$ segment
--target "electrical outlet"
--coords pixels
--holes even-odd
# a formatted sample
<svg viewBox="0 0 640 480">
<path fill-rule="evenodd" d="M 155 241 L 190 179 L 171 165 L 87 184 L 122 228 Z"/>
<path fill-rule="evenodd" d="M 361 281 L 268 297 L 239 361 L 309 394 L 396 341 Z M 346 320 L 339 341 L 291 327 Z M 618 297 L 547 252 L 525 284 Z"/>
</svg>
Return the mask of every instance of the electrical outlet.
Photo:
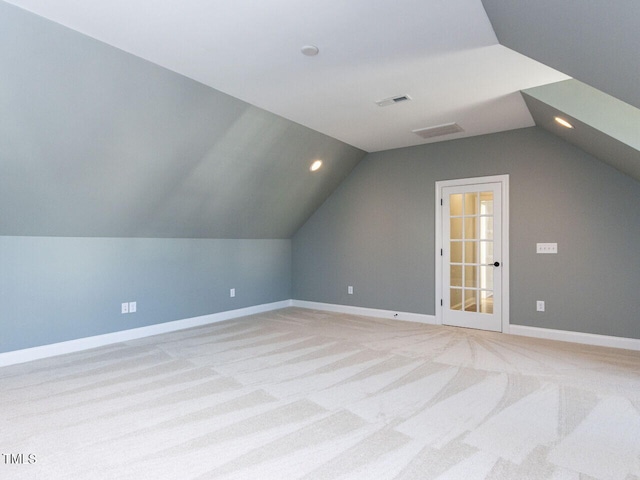
<svg viewBox="0 0 640 480">
<path fill-rule="evenodd" d="M 129 313 L 136 313 L 137 311 L 137 302 L 133 301 L 135 302 L 129 302 Z"/>
<path fill-rule="evenodd" d="M 121 314 L 125 314 L 129 313 L 129 303 L 127 302 L 121 304 Z"/>
<path fill-rule="evenodd" d="M 236 293 L 235 288 L 231 288 L 230 291 L 230 296 L 231 298 L 235 297 Z"/>
<path fill-rule="evenodd" d="M 349 295 L 353 295 L 354 291 L 353 290 L 353 286 L 348 286 L 348 293 Z"/>
<path fill-rule="evenodd" d="M 558 252 L 558 244 L 556 243 L 537 243 L 536 246 L 536 253 L 539 254 L 557 254 Z"/>
<path fill-rule="evenodd" d="M 536 304 L 536 310 L 539 312 L 544 312 L 545 310 L 545 302 L 543 301 L 537 301 Z"/>
</svg>

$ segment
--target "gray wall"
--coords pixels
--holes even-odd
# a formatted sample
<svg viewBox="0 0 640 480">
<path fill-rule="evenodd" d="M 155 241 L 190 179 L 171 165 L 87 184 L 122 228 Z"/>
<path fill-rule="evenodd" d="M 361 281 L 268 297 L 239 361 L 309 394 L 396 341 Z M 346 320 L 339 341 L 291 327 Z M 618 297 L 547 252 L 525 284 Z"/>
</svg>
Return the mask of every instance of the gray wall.
<svg viewBox="0 0 640 480">
<path fill-rule="evenodd" d="M 291 299 L 291 240 L 240 240 L 112 238 L 20 237 L 0 237 L 0 352 L 4 352 L 230 310 Z M 120 303 L 136 300 L 138 311 L 134 314 L 120 314 Z M 229 298 L 229 288 L 236 288 L 236 298 Z"/>
<path fill-rule="evenodd" d="M 435 181 L 499 174 L 510 174 L 511 324 L 635 338 L 640 338 L 640 310 L 637 303 L 640 283 L 640 183 L 543 130 L 535 128 L 369 154 L 334 193 L 293 237 L 293 295 L 295 299 L 428 314 L 435 314 L 434 295 L 434 209 Z M 535 255 L 535 242 L 559 242 L 559 255 Z M 546 300 L 546 313 L 535 312 L 535 300 Z M 354 285 L 355 295 L 347 296 L 347 285 Z"/>
<path fill-rule="evenodd" d="M 0 281 L 0 352 L 36 346 L 283 300 L 291 298 L 291 243 L 289 239 L 364 155 L 362 151 L 6 3 L 0 2 Z M 137 314 L 120 315 L 121 302 L 138 301 Z M 322 158 L 325 168 L 314 174 L 308 171 L 312 160 Z M 237 288 L 237 298 L 228 298 L 231 287 Z"/>
</svg>

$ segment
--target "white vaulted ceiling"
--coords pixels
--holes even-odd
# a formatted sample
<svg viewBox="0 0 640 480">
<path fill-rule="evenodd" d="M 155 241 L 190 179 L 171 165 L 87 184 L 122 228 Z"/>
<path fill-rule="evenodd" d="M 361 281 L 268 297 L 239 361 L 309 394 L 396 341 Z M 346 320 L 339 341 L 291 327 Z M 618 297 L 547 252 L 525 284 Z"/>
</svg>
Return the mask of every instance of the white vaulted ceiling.
<svg viewBox="0 0 640 480">
<path fill-rule="evenodd" d="M 531 126 L 535 123 L 518 91 L 571 78 L 566 75 L 500 45 L 480 0 L 321 0 L 216 0 L 112 0 L 108 2 L 68 0 L 12 0 L 8 2 L 188 77 L 247 102 L 366 151 L 376 151 Z M 411 130 L 457 122 L 465 132 L 424 140 Z M 413 100 L 379 108 L 374 101 L 407 93 Z M 314 57 L 303 56 L 299 50 L 305 45 L 316 45 L 320 53 Z"/>
</svg>

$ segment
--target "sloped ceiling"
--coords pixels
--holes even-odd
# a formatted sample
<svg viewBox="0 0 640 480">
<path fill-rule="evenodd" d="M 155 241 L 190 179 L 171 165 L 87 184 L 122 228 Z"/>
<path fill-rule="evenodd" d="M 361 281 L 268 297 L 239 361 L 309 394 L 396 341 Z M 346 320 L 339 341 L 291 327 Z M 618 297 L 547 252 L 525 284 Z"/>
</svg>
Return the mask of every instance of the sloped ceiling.
<svg viewBox="0 0 640 480">
<path fill-rule="evenodd" d="M 226 238 L 289 238 L 362 158 L 365 152 L 244 102 L 8 4 L 0 3 L 0 210 L 0 235 Z M 324 160 L 324 168 L 313 173 L 308 170 L 314 158 Z"/>
<path fill-rule="evenodd" d="M 571 75 L 572 79 L 523 90 L 522 94 L 537 126 L 548 130 L 639 181 L 640 177 L 640 89 L 638 83 L 640 76 L 640 4 L 637 0 L 618 0 L 611 2 L 600 2 L 588 0 L 570 0 L 559 2 L 548 0 L 538 0 L 534 2 L 506 2 L 502 0 L 482 0 L 501 44 Z M 556 115 L 568 120 L 575 128 L 567 129 L 554 122 Z"/>
<path fill-rule="evenodd" d="M 13 4 L 271 112 L 369 152 L 532 126 L 533 121 L 518 91 L 569 78 L 568 76 L 499 44 L 480 0 L 227 0 L 206 2 L 201 0 L 111 0 L 106 2 L 67 0 L 7 0 Z M 464 131 L 442 138 L 424 139 L 411 131 L 457 121 Z M 379 108 L 375 101 L 407 93 L 413 100 Z M 299 49 L 308 43 L 319 47 L 319 55 L 307 58 Z"/>
<path fill-rule="evenodd" d="M 601 91 L 576 80 L 572 79 L 523 91 L 522 94 L 537 125 L 572 143 L 624 173 L 640 181 L 640 110 Z M 558 116 L 571 124 L 574 128 L 566 128 L 554 120 Z"/>
<path fill-rule="evenodd" d="M 317 2 L 288 0 L 217 2 L 154 2 L 150 0 L 99 2 L 11 0 L 0 5 L 0 235 L 112 236 L 127 237 L 289 238 L 368 152 L 530 126 L 535 122 L 544 128 L 551 112 L 562 111 L 543 90 L 568 81 L 571 75 L 638 108 L 640 104 L 638 48 L 640 5 L 636 0 L 609 3 L 584 0 L 520 2 L 493 0 L 481 0 L 453 0 L 446 2 L 362 0 Z M 621 140 L 606 134 L 594 146 L 592 134 L 564 138 L 593 153 L 619 148 Z M 457 121 L 465 132 L 429 140 L 414 135 L 410 130 Z M 400 94 L 410 94 L 412 101 L 380 108 L 373 101 Z M 321 54 L 312 58 L 301 55 L 299 48 L 306 43 L 317 43 Z M 324 169 L 312 174 L 308 165 L 317 157 L 325 161 Z M 635 177 L 634 151 L 628 166 L 613 165 Z"/>
<path fill-rule="evenodd" d="M 633 106 L 640 109 L 640 89 L 638 85 L 640 77 L 640 4 L 639 0 L 614 0 L 610 1 L 588 0 L 545 0 L 525 1 L 481 0 L 501 44 L 556 69 Z"/>
</svg>

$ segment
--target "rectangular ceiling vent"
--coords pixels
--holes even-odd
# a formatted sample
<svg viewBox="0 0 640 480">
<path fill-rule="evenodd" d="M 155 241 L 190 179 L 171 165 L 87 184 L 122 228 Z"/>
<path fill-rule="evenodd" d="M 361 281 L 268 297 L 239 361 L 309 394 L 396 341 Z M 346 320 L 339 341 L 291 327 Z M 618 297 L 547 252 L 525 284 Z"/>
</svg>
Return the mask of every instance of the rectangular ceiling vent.
<svg viewBox="0 0 640 480">
<path fill-rule="evenodd" d="M 391 105 L 411 100 L 411 97 L 407 94 L 404 95 L 396 96 L 377 101 L 375 102 L 378 106 L 382 107 Z"/>
<path fill-rule="evenodd" d="M 450 123 L 431 127 L 413 130 L 411 131 L 423 138 L 427 139 L 439 136 L 448 135 L 455 133 L 463 132 L 464 130 L 456 123 Z"/>
</svg>

